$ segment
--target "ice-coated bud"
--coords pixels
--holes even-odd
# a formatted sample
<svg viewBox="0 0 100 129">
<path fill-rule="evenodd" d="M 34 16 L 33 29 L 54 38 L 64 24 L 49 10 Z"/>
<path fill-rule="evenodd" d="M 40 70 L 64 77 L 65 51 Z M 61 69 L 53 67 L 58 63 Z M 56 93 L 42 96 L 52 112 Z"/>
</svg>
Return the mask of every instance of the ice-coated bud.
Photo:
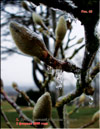
<svg viewBox="0 0 100 129">
<path fill-rule="evenodd" d="M 33 118 L 35 121 L 39 121 L 44 120 L 44 121 L 51 118 L 52 104 L 51 97 L 49 93 L 47 92 L 43 94 L 38 100 L 33 110 Z"/>
<path fill-rule="evenodd" d="M 48 54 L 48 50 L 47 50 L 43 40 L 35 33 L 33 32 L 29 29 L 25 27 L 25 26 L 15 22 L 11 22 L 10 25 L 10 31 L 14 41 L 15 41 L 16 46 L 24 53 L 27 54 L 31 56 L 35 56 L 39 58 L 40 59 L 46 58 L 46 57 Z"/>
<path fill-rule="evenodd" d="M 100 119 L 100 110 L 98 111 L 93 115 L 92 120 L 92 121 L 96 121 L 96 120 Z"/>
<path fill-rule="evenodd" d="M 85 97 L 86 98 L 84 93 L 80 96 L 79 101 L 81 103 L 83 103 L 85 101 Z"/>
<path fill-rule="evenodd" d="M 47 28 L 44 23 L 40 15 L 36 14 L 38 13 L 33 12 L 32 14 L 32 18 L 34 22 L 35 23 L 39 25 L 44 29 L 47 30 Z"/>
<path fill-rule="evenodd" d="M 63 16 L 62 15 L 59 19 L 55 32 L 56 40 L 58 40 L 62 41 L 64 39 L 67 29 L 66 21 L 65 20 Z"/>
</svg>

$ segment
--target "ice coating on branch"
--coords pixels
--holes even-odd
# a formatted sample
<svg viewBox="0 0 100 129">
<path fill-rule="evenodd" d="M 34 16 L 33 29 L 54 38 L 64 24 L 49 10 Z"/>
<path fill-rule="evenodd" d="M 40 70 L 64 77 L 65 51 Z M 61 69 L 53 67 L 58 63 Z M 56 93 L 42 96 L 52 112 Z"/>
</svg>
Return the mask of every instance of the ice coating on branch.
<svg viewBox="0 0 100 129">
<path fill-rule="evenodd" d="M 61 70 L 56 69 L 55 72 L 55 78 L 56 84 L 56 88 L 62 88 L 63 82 L 63 71 Z"/>
<path fill-rule="evenodd" d="M 20 24 L 16 22 L 11 22 L 10 25 L 10 31 L 14 41 L 15 41 L 16 46 L 24 53 L 29 55 L 31 56 L 35 56 L 39 58 L 41 58 L 45 56 L 44 54 L 48 53 L 48 52 L 45 45 L 43 41 L 37 34 L 33 32 L 29 29 L 25 27 L 26 26 Z"/>
</svg>

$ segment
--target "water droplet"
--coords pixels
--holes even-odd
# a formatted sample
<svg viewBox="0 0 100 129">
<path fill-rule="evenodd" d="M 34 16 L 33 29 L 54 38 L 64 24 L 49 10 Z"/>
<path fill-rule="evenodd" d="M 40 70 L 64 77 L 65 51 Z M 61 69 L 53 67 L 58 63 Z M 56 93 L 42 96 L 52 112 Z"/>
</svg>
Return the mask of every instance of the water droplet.
<svg viewBox="0 0 100 129">
<path fill-rule="evenodd" d="M 63 80 L 63 74 L 62 70 L 60 70 L 56 69 L 55 74 L 55 78 L 54 78 L 56 82 L 56 88 L 62 88 Z"/>
</svg>

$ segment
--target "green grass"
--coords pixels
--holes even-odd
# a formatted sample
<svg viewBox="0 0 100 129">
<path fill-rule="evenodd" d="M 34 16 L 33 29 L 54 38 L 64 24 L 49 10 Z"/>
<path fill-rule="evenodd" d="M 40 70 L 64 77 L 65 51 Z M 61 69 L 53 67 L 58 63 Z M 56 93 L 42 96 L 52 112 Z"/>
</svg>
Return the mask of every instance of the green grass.
<svg viewBox="0 0 100 129">
<path fill-rule="evenodd" d="M 69 126 L 71 128 L 78 128 L 87 123 L 91 120 L 92 116 L 98 109 L 98 107 L 94 108 L 86 107 L 82 107 L 77 111 L 79 112 L 76 112 L 70 115 L 69 118 L 70 123 Z M 18 114 L 16 113 L 15 109 L 12 108 L 11 105 L 10 106 L 7 102 L 3 102 L 2 104 L 2 108 L 5 113 L 7 116 L 7 117 L 11 123 L 11 125 L 15 128 L 34 128 L 30 126 L 20 126 L 16 125 L 16 118 L 18 118 Z M 24 112 L 26 116 L 32 119 L 32 115 L 33 109 L 31 108 L 25 107 L 21 107 L 22 111 Z M 52 113 L 52 117 L 54 120 L 59 118 L 57 112 L 56 108 L 53 108 Z M 1 115 L 1 127 L 3 128 L 7 128 L 7 125 L 6 125 L 4 120 Z M 99 123 L 98 121 L 93 125 L 88 128 L 99 128 Z M 75 106 L 67 106 L 67 112 L 69 112 L 73 109 L 74 109 Z M 58 126 L 58 121 L 56 121 L 56 122 Z"/>
</svg>

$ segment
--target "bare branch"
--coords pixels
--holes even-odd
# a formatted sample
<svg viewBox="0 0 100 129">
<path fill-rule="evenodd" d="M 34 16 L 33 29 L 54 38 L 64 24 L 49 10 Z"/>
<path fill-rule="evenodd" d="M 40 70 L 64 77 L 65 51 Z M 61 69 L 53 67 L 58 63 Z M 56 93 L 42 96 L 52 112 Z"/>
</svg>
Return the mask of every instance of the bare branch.
<svg viewBox="0 0 100 129">
<path fill-rule="evenodd" d="M 25 122 L 32 123 L 34 122 L 30 119 L 24 114 L 23 113 L 18 105 L 10 98 L 8 96 L 4 90 L 2 90 L 1 94 L 2 94 L 9 104 L 14 108 L 15 108 L 15 109 L 19 115 L 19 117 L 23 119 L 24 121 Z M 34 126 L 34 124 L 30 125 L 33 126 Z"/>
<path fill-rule="evenodd" d="M 1 110 L 1 114 L 5 121 L 7 125 L 10 129 L 14 129 L 13 128 L 7 117 L 3 111 L 1 107 L 0 112 Z"/>
</svg>

